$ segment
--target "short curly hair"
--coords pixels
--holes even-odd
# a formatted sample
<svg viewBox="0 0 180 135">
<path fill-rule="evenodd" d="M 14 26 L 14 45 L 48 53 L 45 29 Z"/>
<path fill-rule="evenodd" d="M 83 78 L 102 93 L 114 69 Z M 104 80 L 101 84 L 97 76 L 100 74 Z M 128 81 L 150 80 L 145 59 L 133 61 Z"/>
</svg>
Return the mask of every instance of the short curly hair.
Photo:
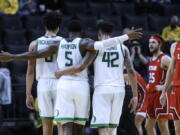
<svg viewBox="0 0 180 135">
<path fill-rule="evenodd" d="M 106 34 L 112 34 L 112 33 L 114 29 L 114 25 L 112 23 L 108 22 L 100 22 L 97 27 L 98 31 L 100 31 Z"/>
<path fill-rule="evenodd" d="M 76 32 L 74 33 L 78 32 L 82 32 L 83 29 L 80 21 L 78 20 L 71 20 L 68 26 L 68 31 L 71 32 Z"/>
<path fill-rule="evenodd" d="M 51 11 L 53 12 L 46 13 L 43 17 L 43 23 L 44 27 L 48 30 L 54 30 L 61 26 L 62 22 L 62 18 L 63 18 L 61 13 L 59 12 Z"/>
</svg>

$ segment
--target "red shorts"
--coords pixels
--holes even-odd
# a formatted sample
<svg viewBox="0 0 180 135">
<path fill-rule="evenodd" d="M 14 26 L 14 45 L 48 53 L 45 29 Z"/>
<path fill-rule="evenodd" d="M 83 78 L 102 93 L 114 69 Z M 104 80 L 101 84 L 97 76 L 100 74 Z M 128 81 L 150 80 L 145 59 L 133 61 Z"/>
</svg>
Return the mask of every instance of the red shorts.
<svg viewBox="0 0 180 135">
<path fill-rule="evenodd" d="M 168 91 L 167 96 L 168 94 L 167 104 L 164 108 L 160 103 L 160 100 L 161 92 L 157 91 L 156 92 L 150 93 L 148 93 L 147 98 L 148 102 L 147 100 L 147 114 L 148 118 L 157 119 L 173 119 L 172 115 L 169 114 L 169 110 L 170 106 L 169 103 L 170 95 L 170 91 Z"/>
<path fill-rule="evenodd" d="M 173 91 L 171 92 L 170 101 L 170 107 L 169 111 L 170 113 L 173 117 L 173 119 L 178 120 L 180 120 L 180 87 L 173 87 Z"/>
</svg>

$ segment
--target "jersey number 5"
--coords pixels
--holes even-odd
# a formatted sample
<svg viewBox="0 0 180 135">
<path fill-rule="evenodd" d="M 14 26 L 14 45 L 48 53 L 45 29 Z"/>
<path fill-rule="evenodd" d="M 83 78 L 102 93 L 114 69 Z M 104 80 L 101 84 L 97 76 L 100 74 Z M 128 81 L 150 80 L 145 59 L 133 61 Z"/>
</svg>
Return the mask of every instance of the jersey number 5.
<svg viewBox="0 0 180 135">
<path fill-rule="evenodd" d="M 72 52 L 68 51 L 66 52 L 65 53 L 65 57 L 66 61 L 65 66 L 72 66 L 73 64 L 73 60 L 70 56 L 72 55 Z"/>
<path fill-rule="evenodd" d="M 155 73 L 150 72 L 149 75 L 149 83 L 154 83 L 155 81 Z"/>
<path fill-rule="evenodd" d="M 119 65 L 114 63 L 116 62 L 115 61 L 119 59 L 119 53 L 117 52 L 104 52 L 102 60 L 102 62 L 107 62 L 107 67 L 118 67 Z"/>
</svg>

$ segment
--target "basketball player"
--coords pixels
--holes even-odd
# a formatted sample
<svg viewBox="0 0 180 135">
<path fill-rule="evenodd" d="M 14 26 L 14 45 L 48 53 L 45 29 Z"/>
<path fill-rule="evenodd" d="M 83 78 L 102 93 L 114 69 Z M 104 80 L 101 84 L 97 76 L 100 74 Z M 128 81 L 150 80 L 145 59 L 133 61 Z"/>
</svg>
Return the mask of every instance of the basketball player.
<svg viewBox="0 0 180 135">
<path fill-rule="evenodd" d="M 143 78 L 142 79 L 141 75 L 136 72 L 138 91 L 138 102 L 136 110 L 135 123 L 136 126 L 139 133 L 139 135 L 143 135 L 143 133 L 142 124 L 145 118 L 146 118 L 147 104 L 147 92 L 146 88 L 147 84 Z"/>
<path fill-rule="evenodd" d="M 175 93 L 174 95 L 174 99 L 172 99 L 172 102 L 174 102 L 172 107 L 170 107 L 170 111 L 173 115 L 175 130 L 176 135 L 180 135 L 180 105 L 179 107 L 180 99 L 180 72 L 179 74 L 180 68 L 180 63 L 179 65 L 180 59 L 180 42 L 175 42 L 177 43 L 173 43 L 171 47 L 171 55 L 172 57 L 171 62 L 169 68 L 167 72 L 166 79 L 162 93 L 160 99 L 161 104 L 164 106 L 167 104 L 167 92 L 168 88 L 173 80 L 173 92 Z"/>
<path fill-rule="evenodd" d="M 162 135 L 169 135 L 168 123 L 168 119 L 170 119 L 168 112 L 169 105 L 162 107 L 162 106 L 159 101 L 159 98 L 162 92 L 159 89 L 159 87 L 163 85 L 166 73 L 167 70 L 170 63 L 170 57 L 166 55 L 161 51 L 161 47 L 163 43 L 163 39 L 158 35 L 153 35 L 155 36 L 151 36 L 149 40 L 149 49 L 152 54 L 152 56 L 149 63 L 149 81 L 147 89 L 148 90 L 148 94 L 147 99 L 148 97 L 147 111 L 148 119 L 147 117 L 146 124 L 147 134 L 150 135 L 156 135 L 156 133 L 155 126 L 157 121 L 159 128 Z"/>
<path fill-rule="evenodd" d="M 91 127 L 96 128 L 98 128 L 99 134 L 100 135 L 116 135 L 116 128 L 118 127 L 121 114 L 122 110 L 122 107 L 125 94 L 124 86 L 123 69 L 124 65 L 126 66 L 128 74 L 130 78 L 130 81 L 132 85 L 133 95 L 133 97 L 131 101 L 133 106 L 131 111 L 135 111 L 136 106 L 137 102 L 137 89 L 136 80 L 131 60 L 130 59 L 129 52 L 127 48 L 123 45 L 118 45 L 105 50 L 99 50 L 99 51 L 96 58 L 94 62 L 94 72 L 95 70 L 94 88 L 95 88 L 93 96 L 93 116 L 91 122 Z M 112 37 L 113 27 L 113 25 L 109 23 L 103 22 L 105 23 L 100 23 L 98 27 L 98 36 L 99 40 L 101 40 L 108 39 Z"/>
<path fill-rule="evenodd" d="M 143 135 L 143 133 L 142 124 L 145 118 L 146 118 L 147 102 L 147 92 L 146 88 L 147 84 L 143 78 L 142 78 L 140 74 L 136 72 L 137 84 L 138 100 L 135 116 L 135 124 L 137 129 L 139 133 L 139 135 Z M 125 82 L 129 82 L 129 78 L 128 78 L 127 74 L 124 74 Z"/>
<path fill-rule="evenodd" d="M 29 60 L 28 63 L 27 73 L 26 80 L 26 104 L 29 109 L 34 109 L 34 100 L 32 95 L 31 94 L 32 87 L 34 79 L 35 73 L 35 68 L 36 70 L 36 80 L 38 81 L 37 88 L 37 94 L 39 107 L 40 117 L 42 120 L 43 131 L 43 135 L 52 135 L 53 129 L 54 110 L 55 110 L 56 95 L 57 87 L 56 89 L 57 80 L 55 76 L 54 77 L 54 73 L 58 68 L 58 66 L 56 60 L 56 55 L 53 55 L 53 56 L 45 58 L 34 60 Z M 53 44 L 59 44 L 62 38 L 56 35 L 59 30 L 60 25 L 62 20 L 62 16 L 59 14 L 55 12 L 51 12 L 46 14 L 43 18 L 43 24 L 46 30 L 46 31 L 45 35 L 30 43 L 29 50 L 30 51 L 43 49 Z M 58 125 L 58 129 L 59 135 L 62 135 L 61 130 L 62 130 L 59 124 Z"/>
<path fill-rule="evenodd" d="M 83 132 L 84 126 L 89 117 L 90 99 L 90 95 L 87 69 L 81 70 L 82 69 L 78 70 L 79 71 L 72 70 L 74 74 L 70 74 L 70 71 L 68 71 L 68 74 L 64 75 L 59 79 L 57 87 L 58 87 L 57 96 L 57 101 L 56 108 L 57 114 L 55 120 L 59 122 L 63 125 L 63 129 L 64 135 L 73 135 L 73 131 L 75 135 L 81 135 L 85 134 Z M 69 37 L 64 39 L 60 42 L 58 52 L 57 59 L 59 70 L 70 69 L 81 61 L 85 60 L 88 63 L 92 63 L 96 55 L 96 51 L 90 51 L 86 53 L 90 53 L 88 57 L 87 58 L 87 54 L 85 57 L 86 51 L 82 45 L 82 27 L 80 22 L 75 20 L 71 22 L 70 23 L 68 29 L 69 33 Z"/>
</svg>

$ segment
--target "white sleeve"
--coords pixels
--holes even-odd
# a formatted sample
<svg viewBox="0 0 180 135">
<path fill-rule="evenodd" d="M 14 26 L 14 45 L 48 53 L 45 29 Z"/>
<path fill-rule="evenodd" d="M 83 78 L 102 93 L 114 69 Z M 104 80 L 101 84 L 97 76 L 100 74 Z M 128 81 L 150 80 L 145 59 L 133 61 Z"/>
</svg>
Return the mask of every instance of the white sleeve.
<svg viewBox="0 0 180 135">
<path fill-rule="evenodd" d="M 121 36 L 120 36 L 112 38 L 111 38 L 104 40 L 100 41 L 96 41 L 94 44 L 94 49 L 96 50 L 100 50 L 110 48 L 124 42 L 125 41 L 129 39 L 128 35 L 126 34 Z"/>
</svg>

